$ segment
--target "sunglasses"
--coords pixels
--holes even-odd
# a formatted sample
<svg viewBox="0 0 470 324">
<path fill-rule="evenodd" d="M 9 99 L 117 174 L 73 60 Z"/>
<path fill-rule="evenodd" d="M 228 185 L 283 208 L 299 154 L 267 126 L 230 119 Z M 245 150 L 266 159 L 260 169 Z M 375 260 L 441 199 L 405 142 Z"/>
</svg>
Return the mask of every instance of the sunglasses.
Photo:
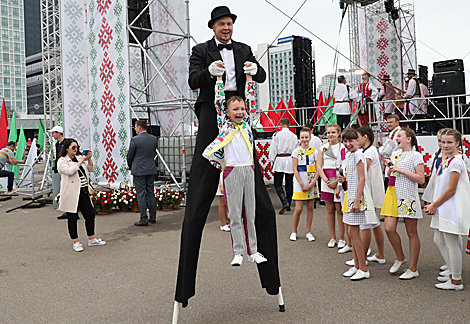
<svg viewBox="0 0 470 324">
<path fill-rule="evenodd" d="M 71 146 L 71 149 L 76 150 L 78 149 L 78 146 Z"/>
</svg>

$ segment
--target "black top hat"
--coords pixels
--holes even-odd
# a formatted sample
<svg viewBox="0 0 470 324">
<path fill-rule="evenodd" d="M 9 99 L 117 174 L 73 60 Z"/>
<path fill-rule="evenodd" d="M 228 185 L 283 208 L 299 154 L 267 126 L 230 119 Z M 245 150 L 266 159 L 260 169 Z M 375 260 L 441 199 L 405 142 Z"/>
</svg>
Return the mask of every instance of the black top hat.
<svg viewBox="0 0 470 324">
<path fill-rule="evenodd" d="M 391 80 L 389 75 L 386 75 L 386 74 L 382 76 L 381 80 L 388 81 L 390 81 Z"/>
<path fill-rule="evenodd" d="M 215 22 L 216 20 L 221 18 L 223 17 L 227 17 L 227 16 L 232 18 L 234 24 L 237 17 L 235 14 L 232 14 L 227 6 L 220 6 L 215 8 L 214 8 L 211 13 L 211 20 L 209 20 L 208 25 L 209 28 L 212 28 L 212 26 Z"/>
<path fill-rule="evenodd" d="M 408 74 L 414 74 L 415 76 L 416 72 L 414 69 L 409 69 L 407 73 Z"/>
</svg>

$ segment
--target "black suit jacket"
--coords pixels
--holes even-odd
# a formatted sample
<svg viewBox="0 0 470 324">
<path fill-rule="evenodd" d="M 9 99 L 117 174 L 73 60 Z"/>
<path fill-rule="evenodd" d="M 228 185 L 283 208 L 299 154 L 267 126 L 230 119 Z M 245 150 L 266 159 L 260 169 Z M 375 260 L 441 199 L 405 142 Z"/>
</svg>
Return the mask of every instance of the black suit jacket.
<svg viewBox="0 0 470 324">
<path fill-rule="evenodd" d="M 222 59 L 214 38 L 193 47 L 190 59 L 189 79 L 188 82 L 192 90 L 200 89 L 200 93 L 195 105 L 196 114 L 199 118 L 201 107 L 203 103 L 209 104 L 213 110 L 214 95 L 214 89 L 216 78 L 210 75 L 208 68 L 211 63 Z M 253 76 L 253 80 L 260 83 L 264 82 L 266 78 L 266 74 L 264 69 L 259 64 L 256 60 L 249 46 L 243 43 L 237 42 L 232 40 L 234 57 L 235 63 L 236 79 L 238 95 L 245 99 L 244 91 L 246 78 L 243 68 L 245 62 L 248 61 L 258 64 L 258 70 L 257 74 Z M 223 77 L 225 81 L 225 73 Z"/>
</svg>

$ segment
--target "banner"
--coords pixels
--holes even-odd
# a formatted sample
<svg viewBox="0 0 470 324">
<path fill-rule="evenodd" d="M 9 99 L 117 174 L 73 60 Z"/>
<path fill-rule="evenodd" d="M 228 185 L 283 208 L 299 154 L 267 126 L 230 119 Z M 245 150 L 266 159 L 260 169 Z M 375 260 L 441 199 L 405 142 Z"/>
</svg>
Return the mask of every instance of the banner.
<svg viewBox="0 0 470 324">
<path fill-rule="evenodd" d="M 88 41 L 89 45 L 88 66 L 90 72 L 89 77 L 89 95 L 88 99 L 91 135 L 91 148 L 93 152 L 95 164 L 94 177 L 99 184 L 107 184 L 114 188 L 118 187 L 121 182 L 128 179 L 129 173 L 126 159 L 130 138 L 129 87 L 129 75 L 128 38 L 126 26 L 127 10 L 126 2 L 114 0 L 95 0 L 90 2 L 88 6 L 89 22 L 89 30 Z"/>
<path fill-rule="evenodd" d="M 61 18 L 63 65 L 62 73 L 63 75 L 63 106 L 64 136 L 67 138 L 74 138 L 82 148 L 91 149 L 90 130 L 90 124 L 88 98 L 88 66 L 87 58 L 89 55 L 89 48 L 87 40 L 86 0 L 69 0 L 61 2 Z"/>
</svg>

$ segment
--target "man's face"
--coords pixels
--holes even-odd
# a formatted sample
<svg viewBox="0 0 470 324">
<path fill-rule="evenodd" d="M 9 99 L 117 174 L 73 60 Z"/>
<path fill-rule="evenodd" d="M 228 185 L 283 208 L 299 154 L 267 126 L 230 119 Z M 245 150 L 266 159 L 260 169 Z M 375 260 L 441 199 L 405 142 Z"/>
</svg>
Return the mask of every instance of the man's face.
<svg viewBox="0 0 470 324">
<path fill-rule="evenodd" d="M 16 145 L 11 145 L 6 148 L 10 149 L 11 151 L 15 151 L 16 147 Z"/>
<path fill-rule="evenodd" d="M 390 118 L 388 119 L 387 120 L 387 126 L 389 130 L 392 130 L 399 126 L 399 122 L 394 119 L 395 118 Z"/>
<path fill-rule="evenodd" d="M 231 17 L 224 17 L 215 21 L 215 22 L 212 27 L 215 36 L 217 40 L 223 43 L 227 43 L 230 41 L 233 31 L 233 21 Z"/>
<path fill-rule="evenodd" d="M 60 134 L 59 132 L 54 132 L 56 131 L 52 132 L 52 137 L 56 140 L 59 138 Z"/>
</svg>

